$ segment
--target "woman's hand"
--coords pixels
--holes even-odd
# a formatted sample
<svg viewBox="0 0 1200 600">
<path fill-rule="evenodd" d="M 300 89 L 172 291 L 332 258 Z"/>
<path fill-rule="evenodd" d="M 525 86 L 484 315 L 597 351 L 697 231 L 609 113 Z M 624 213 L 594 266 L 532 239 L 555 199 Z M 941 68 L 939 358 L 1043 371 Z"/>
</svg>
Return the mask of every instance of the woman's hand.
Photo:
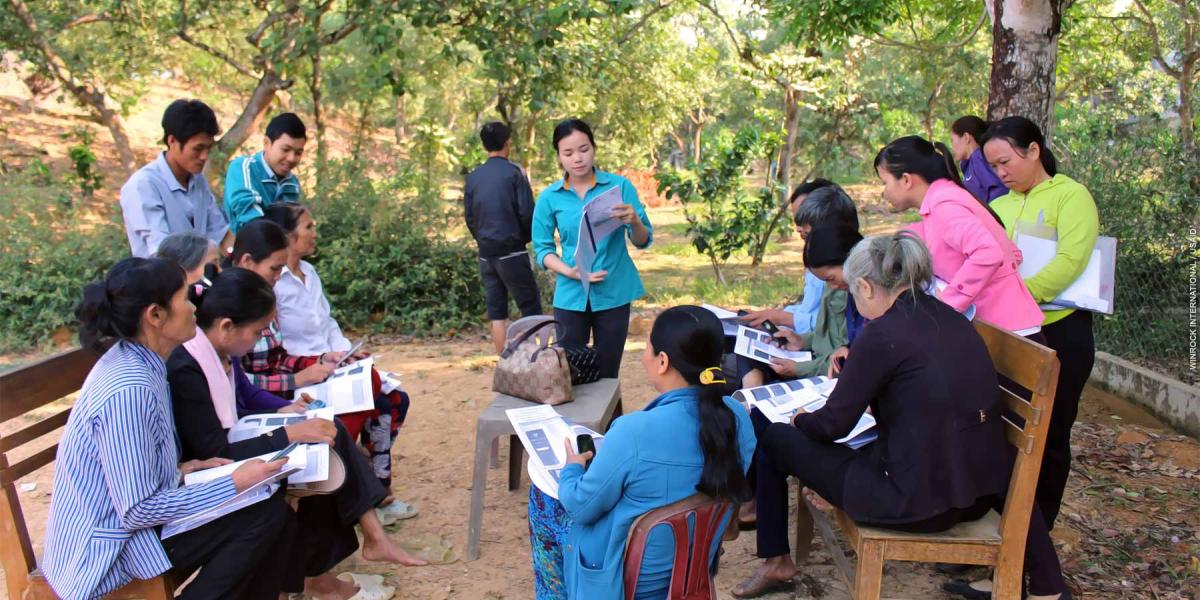
<svg viewBox="0 0 1200 600">
<path fill-rule="evenodd" d="M 587 461 L 593 457 L 593 452 L 589 451 L 579 454 L 575 453 L 571 440 L 568 438 L 564 438 L 564 442 L 566 451 L 566 464 L 577 464 L 586 467 Z"/>
<path fill-rule="evenodd" d="M 337 431 L 332 421 L 319 418 L 311 418 L 301 422 L 286 426 L 284 430 L 288 438 L 288 442 L 313 443 L 332 445 Z"/>
<path fill-rule="evenodd" d="M 606 270 L 591 272 L 588 279 L 590 283 L 600 283 L 606 278 L 607 274 Z M 563 273 L 563 274 L 573 279 L 582 280 L 579 269 L 578 267 L 570 267 L 567 273 Z"/>
<path fill-rule="evenodd" d="M 782 325 L 791 326 L 793 322 L 793 318 L 791 314 L 781 309 L 764 309 L 766 310 L 751 311 L 744 315 L 738 317 L 738 320 L 744 322 L 747 326 L 755 328 L 760 328 L 763 322 L 768 320 L 777 325 Z"/>
<path fill-rule="evenodd" d="M 791 360 L 776 358 L 772 358 L 769 364 L 773 371 L 777 374 L 783 377 L 797 377 L 796 367 L 797 363 Z"/>
<path fill-rule="evenodd" d="M 315 363 L 297 373 L 295 377 L 296 384 L 301 387 L 315 384 L 323 382 L 332 374 L 335 369 L 335 363 L 323 362 L 323 360 Z"/>
<path fill-rule="evenodd" d="M 846 346 L 841 346 L 830 355 L 829 366 L 827 375 L 832 378 L 838 375 L 841 371 L 841 363 L 849 356 L 849 348 Z"/>
<path fill-rule="evenodd" d="M 797 408 L 795 413 L 791 419 L 791 424 L 795 427 L 795 421 L 799 416 L 807 413 L 806 409 L 801 408 Z"/>
<path fill-rule="evenodd" d="M 617 204 L 611 210 L 610 216 L 628 225 L 632 225 L 637 218 L 636 212 L 633 206 L 628 204 Z"/>
<path fill-rule="evenodd" d="M 190 460 L 179 464 L 179 470 L 183 475 L 232 463 L 233 461 L 226 458 L 216 457 L 204 460 Z"/>
<path fill-rule="evenodd" d="M 280 409 L 276 412 L 287 414 L 305 414 L 309 405 L 313 402 L 313 398 L 306 393 L 301 395 L 300 398 L 296 400 L 291 404 Z"/>
<path fill-rule="evenodd" d="M 782 346 L 787 350 L 798 351 L 805 349 L 805 343 L 803 337 L 793 331 L 781 329 L 775 337 L 775 339 L 785 339 L 787 343 Z"/>
<path fill-rule="evenodd" d="M 345 352 L 330 351 L 322 354 L 320 357 L 319 363 L 328 363 L 336 366 L 342 359 L 345 355 Z"/>
<path fill-rule="evenodd" d="M 242 492 L 271 475 L 279 472 L 287 462 L 287 457 L 270 462 L 264 462 L 259 459 L 250 460 L 236 469 L 231 475 L 237 492 Z"/>
</svg>

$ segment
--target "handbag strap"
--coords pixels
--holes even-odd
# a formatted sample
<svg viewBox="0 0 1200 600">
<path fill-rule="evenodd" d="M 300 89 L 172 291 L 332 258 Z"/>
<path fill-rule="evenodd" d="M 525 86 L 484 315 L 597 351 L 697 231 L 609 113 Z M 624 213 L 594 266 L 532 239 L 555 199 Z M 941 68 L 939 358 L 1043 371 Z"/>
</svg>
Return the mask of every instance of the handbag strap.
<svg viewBox="0 0 1200 600">
<path fill-rule="evenodd" d="M 554 320 L 548 320 L 534 326 L 524 332 L 512 341 L 508 343 L 501 354 L 501 358 L 508 358 L 516 348 L 540 330 L 549 325 L 558 325 L 558 321 Z"/>
</svg>

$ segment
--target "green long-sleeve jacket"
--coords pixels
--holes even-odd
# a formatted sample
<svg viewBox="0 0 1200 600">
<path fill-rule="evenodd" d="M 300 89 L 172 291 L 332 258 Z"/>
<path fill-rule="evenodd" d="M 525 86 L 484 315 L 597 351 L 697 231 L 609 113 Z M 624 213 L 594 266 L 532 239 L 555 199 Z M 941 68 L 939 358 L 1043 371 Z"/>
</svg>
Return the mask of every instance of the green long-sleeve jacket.
<svg viewBox="0 0 1200 600">
<path fill-rule="evenodd" d="M 826 285 L 822 294 L 819 309 L 813 330 L 802 335 L 805 347 L 812 352 L 813 360 L 796 364 L 796 376 L 802 378 L 824 375 L 828 372 L 830 357 L 837 348 L 848 344 L 848 335 L 846 315 L 848 292 L 835 289 L 830 285 Z"/>
</svg>

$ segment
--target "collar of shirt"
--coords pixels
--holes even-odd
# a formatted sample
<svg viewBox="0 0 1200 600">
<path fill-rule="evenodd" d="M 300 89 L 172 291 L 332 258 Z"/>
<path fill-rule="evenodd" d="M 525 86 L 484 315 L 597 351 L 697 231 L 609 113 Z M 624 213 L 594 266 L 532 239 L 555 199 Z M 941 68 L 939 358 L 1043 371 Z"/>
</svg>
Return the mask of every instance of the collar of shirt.
<svg viewBox="0 0 1200 600">
<path fill-rule="evenodd" d="M 948 193 L 952 191 L 951 188 L 957 188 L 962 189 L 955 183 L 948 179 L 939 179 L 930 184 L 918 209 L 918 213 L 924 217 L 930 215 L 933 209 L 933 206 L 945 198 Z"/>
<path fill-rule="evenodd" d="M 612 182 L 612 176 L 608 173 L 593 167 L 593 171 L 595 178 L 593 189 L 602 185 L 606 185 Z M 551 185 L 551 189 L 558 191 L 572 191 L 568 184 L 568 178 L 564 177 Z"/>
<path fill-rule="evenodd" d="M 694 387 L 684 387 L 667 391 L 660 395 L 648 404 L 643 410 L 650 410 L 654 408 L 682 401 L 695 400 L 698 396 L 698 390 Z"/>
<path fill-rule="evenodd" d="M 128 352 L 138 360 L 148 367 L 156 377 L 165 378 L 167 374 L 165 362 L 159 355 L 140 343 L 132 340 L 122 340 L 118 342 L 124 350 Z"/>
<path fill-rule="evenodd" d="M 313 275 L 315 271 L 311 265 L 302 259 L 299 264 L 301 275 L 303 275 L 303 280 L 298 277 L 286 266 L 283 267 L 281 274 L 280 282 L 287 280 L 293 281 L 297 285 L 299 285 L 307 289 L 310 288 L 313 282 Z"/>
<path fill-rule="evenodd" d="M 265 152 L 259 151 L 252 160 L 258 161 L 265 175 L 263 183 L 272 183 L 278 186 L 286 184 L 293 183 L 298 186 L 298 179 L 294 172 L 287 175 L 286 177 L 280 178 L 269 165 L 265 159 Z"/>
<path fill-rule="evenodd" d="M 165 157 L 165 150 L 158 155 L 154 163 L 154 174 L 165 183 L 171 191 L 189 192 L 195 183 L 197 178 L 193 175 L 189 175 L 187 186 L 180 184 L 170 167 Z"/>
</svg>

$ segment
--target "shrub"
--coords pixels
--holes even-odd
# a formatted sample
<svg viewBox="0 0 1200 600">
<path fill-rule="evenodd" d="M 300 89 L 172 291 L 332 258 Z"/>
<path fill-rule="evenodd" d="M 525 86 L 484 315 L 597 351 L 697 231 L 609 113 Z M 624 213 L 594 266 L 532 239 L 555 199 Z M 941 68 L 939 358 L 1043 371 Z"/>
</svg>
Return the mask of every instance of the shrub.
<svg viewBox="0 0 1200 600">
<path fill-rule="evenodd" d="M 445 239 L 446 215 L 428 209 L 425 202 L 413 202 L 414 178 L 408 174 L 382 178 L 364 176 L 355 163 L 332 161 L 323 177 L 323 189 L 317 190 L 312 202 L 319 229 L 318 254 L 313 257 L 336 317 L 343 326 L 380 332 L 402 332 L 415 335 L 449 333 L 480 324 L 484 312 L 483 297 L 475 252 L 470 243 Z"/>
<path fill-rule="evenodd" d="M 116 216 L 100 216 L 72 206 L 70 187 L 62 182 L 48 180 L 40 169 L 29 169 L 15 174 L 0 174 L 0 351 L 25 351 L 31 347 L 47 344 L 58 330 L 74 325 L 73 309 L 86 283 L 101 278 L 112 264 L 128 253 L 128 245 Z"/>
</svg>

